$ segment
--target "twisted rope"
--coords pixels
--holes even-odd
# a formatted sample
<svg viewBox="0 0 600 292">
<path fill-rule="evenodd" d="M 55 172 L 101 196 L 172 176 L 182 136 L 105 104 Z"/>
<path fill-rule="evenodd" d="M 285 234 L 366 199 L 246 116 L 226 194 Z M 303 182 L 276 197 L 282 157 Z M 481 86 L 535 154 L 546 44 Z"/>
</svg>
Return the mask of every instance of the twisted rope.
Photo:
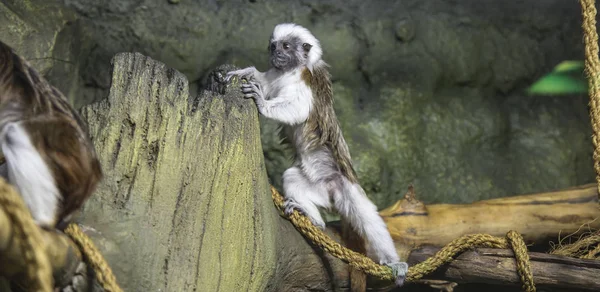
<svg viewBox="0 0 600 292">
<path fill-rule="evenodd" d="M 509 231 L 505 239 L 485 234 L 466 235 L 454 240 L 445 246 L 433 256 L 426 260 L 410 267 L 406 276 L 406 282 L 414 282 L 433 272 L 443 265 L 453 260 L 455 256 L 469 249 L 485 247 L 492 248 L 511 248 L 514 252 L 517 264 L 517 271 L 523 283 L 523 290 L 529 292 L 536 291 L 533 280 L 526 246 L 521 236 L 515 231 Z M 288 217 L 297 230 L 313 243 L 337 258 L 345 262 L 352 267 L 372 276 L 385 280 L 395 281 L 396 277 L 390 267 L 378 264 L 366 256 L 349 249 L 336 242 L 318 228 L 304 215 L 295 210 Z M 283 210 L 284 198 L 275 187 L 271 186 L 272 197 L 275 204 L 283 217 Z"/>
<path fill-rule="evenodd" d="M 14 229 L 14 233 L 16 237 L 26 264 L 26 274 L 28 282 L 27 290 L 48 292 L 52 291 L 53 285 L 52 270 L 46 252 L 46 245 L 38 227 L 33 220 L 27 207 L 23 202 L 21 197 L 12 186 L 7 183 L 4 179 L 0 178 L 0 205 L 8 216 Z"/>
<path fill-rule="evenodd" d="M 64 231 L 78 246 L 81 251 L 94 271 L 97 280 L 106 292 L 122 292 L 121 288 L 118 285 L 115 277 L 111 269 L 100 252 L 91 240 L 80 228 L 77 224 L 71 223 Z"/>
<path fill-rule="evenodd" d="M 596 172 L 597 187 L 600 194 L 600 145 L 599 141 L 600 135 L 600 81 L 599 77 L 600 71 L 600 60 L 598 56 L 598 35 L 596 29 L 596 17 L 597 11 L 595 5 L 595 0 L 579 0 L 582 8 L 583 22 L 582 26 L 584 34 L 585 52 L 585 70 L 588 78 L 590 102 L 589 100 L 591 124 L 593 131 L 593 135 L 592 139 L 594 147 L 593 160 L 594 158 L 594 168 Z"/>
</svg>

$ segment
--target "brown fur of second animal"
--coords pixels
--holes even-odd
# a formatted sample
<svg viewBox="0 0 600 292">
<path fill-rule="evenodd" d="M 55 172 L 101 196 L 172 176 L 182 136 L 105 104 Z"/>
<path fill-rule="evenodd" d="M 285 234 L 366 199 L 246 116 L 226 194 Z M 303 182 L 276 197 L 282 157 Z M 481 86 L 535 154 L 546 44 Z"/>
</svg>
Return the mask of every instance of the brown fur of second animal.
<svg viewBox="0 0 600 292">
<path fill-rule="evenodd" d="M 103 176 L 100 164 L 88 133 L 86 125 L 61 92 L 47 82 L 28 62 L 18 55 L 7 44 L 0 42 L 0 143 L 6 159 L 6 177 L 19 191 L 37 223 L 43 227 L 53 228 L 82 206 L 85 201 L 92 193 Z M 25 174 L 38 171 L 49 173 L 50 177 L 32 177 Z M 56 190 L 55 194 L 31 191 L 31 190 Z M 43 169 L 32 169 L 35 161 L 43 162 L 36 166 Z M 23 157 L 33 158 L 30 162 Z"/>
</svg>

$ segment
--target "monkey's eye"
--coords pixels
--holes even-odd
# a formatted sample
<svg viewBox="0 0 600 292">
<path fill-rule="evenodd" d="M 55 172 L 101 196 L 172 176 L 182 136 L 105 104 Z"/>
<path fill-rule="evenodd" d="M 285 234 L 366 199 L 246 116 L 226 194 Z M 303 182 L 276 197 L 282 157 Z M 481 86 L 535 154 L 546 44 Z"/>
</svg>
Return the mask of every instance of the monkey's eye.
<svg viewBox="0 0 600 292">
<path fill-rule="evenodd" d="M 276 47 L 275 43 L 271 43 L 270 48 L 271 52 L 272 51 L 276 49 Z"/>
<path fill-rule="evenodd" d="M 284 43 L 283 46 L 283 48 L 287 50 L 288 48 L 289 50 L 290 45 L 289 47 L 289 43 Z"/>
</svg>

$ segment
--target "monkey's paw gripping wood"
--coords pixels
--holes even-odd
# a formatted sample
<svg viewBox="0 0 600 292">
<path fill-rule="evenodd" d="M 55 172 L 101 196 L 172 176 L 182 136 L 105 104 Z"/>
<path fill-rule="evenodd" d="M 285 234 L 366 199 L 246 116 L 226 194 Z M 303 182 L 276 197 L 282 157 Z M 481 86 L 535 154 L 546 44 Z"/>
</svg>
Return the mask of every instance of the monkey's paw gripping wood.
<svg viewBox="0 0 600 292">
<path fill-rule="evenodd" d="M 480 247 L 503 248 L 511 248 L 514 252 L 517 262 L 518 272 L 523 283 L 523 291 L 535 291 L 531 269 L 529 265 L 529 258 L 525 244 L 521 236 L 516 231 L 509 231 L 505 239 L 483 234 L 467 235 L 454 240 L 439 251 L 432 257 L 423 262 L 410 267 L 406 276 L 406 282 L 414 282 L 433 272 L 443 265 L 449 262 L 457 255 L 467 250 Z M 384 280 L 395 280 L 396 276 L 389 267 L 377 264 L 367 257 L 342 246 L 318 229 L 308 218 L 295 210 L 288 218 L 298 230 L 315 244 L 334 256 L 342 260 L 351 266 L 368 274 Z M 284 200 L 275 187 L 271 186 L 273 200 L 282 215 Z"/>
</svg>

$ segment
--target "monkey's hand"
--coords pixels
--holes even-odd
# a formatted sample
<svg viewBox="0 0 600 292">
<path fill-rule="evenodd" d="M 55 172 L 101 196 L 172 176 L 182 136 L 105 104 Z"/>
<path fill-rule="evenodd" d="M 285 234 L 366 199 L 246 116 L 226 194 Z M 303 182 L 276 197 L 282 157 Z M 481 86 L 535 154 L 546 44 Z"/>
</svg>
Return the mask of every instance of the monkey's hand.
<svg viewBox="0 0 600 292">
<path fill-rule="evenodd" d="M 225 82 L 229 83 L 231 79 L 235 76 L 246 79 L 249 81 L 251 80 L 253 76 L 257 71 L 255 67 L 249 67 L 242 69 L 228 72 L 225 77 Z"/>
<path fill-rule="evenodd" d="M 264 100 L 264 94 L 262 90 L 262 88 L 258 82 L 254 81 L 250 81 L 241 85 L 241 88 L 245 98 L 252 98 L 255 100 L 260 102 L 260 101 Z"/>
<path fill-rule="evenodd" d="M 395 284 L 399 287 L 403 285 L 408 271 L 408 264 L 405 262 L 394 262 L 396 263 L 392 263 L 384 264 L 391 268 L 394 275 L 396 277 Z"/>
<path fill-rule="evenodd" d="M 284 213 L 286 216 L 290 216 L 293 212 L 295 210 L 307 217 L 308 217 L 313 224 L 314 225 L 318 228 L 323 230 L 326 226 L 325 227 L 325 222 L 321 219 L 317 219 L 310 216 L 308 212 L 306 212 L 300 204 L 294 200 L 289 198 L 287 198 L 284 203 L 283 208 L 284 206 Z"/>
</svg>

